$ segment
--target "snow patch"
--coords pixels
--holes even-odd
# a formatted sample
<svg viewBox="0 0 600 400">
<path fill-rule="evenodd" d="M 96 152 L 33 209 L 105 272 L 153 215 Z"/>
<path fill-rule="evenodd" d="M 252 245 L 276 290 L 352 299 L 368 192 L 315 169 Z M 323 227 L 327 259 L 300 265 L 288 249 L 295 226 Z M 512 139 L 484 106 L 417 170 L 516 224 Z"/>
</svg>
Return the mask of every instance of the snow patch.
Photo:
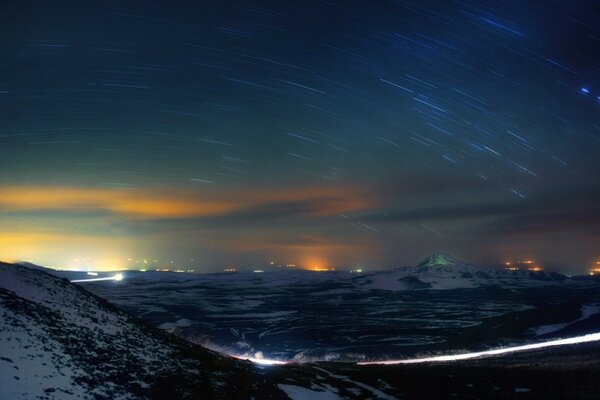
<svg viewBox="0 0 600 400">
<path fill-rule="evenodd" d="M 292 400 L 341 400 L 343 399 L 331 391 L 323 389 L 314 390 L 299 386 L 286 384 L 277 384 L 278 388 L 285 392 L 288 397 Z"/>
<path fill-rule="evenodd" d="M 173 330 L 177 328 L 180 328 L 189 327 L 193 325 L 193 321 L 186 319 L 178 319 L 177 321 L 173 322 L 167 322 L 162 324 L 158 326 L 158 328 L 166 330 Z"/>
</svg>

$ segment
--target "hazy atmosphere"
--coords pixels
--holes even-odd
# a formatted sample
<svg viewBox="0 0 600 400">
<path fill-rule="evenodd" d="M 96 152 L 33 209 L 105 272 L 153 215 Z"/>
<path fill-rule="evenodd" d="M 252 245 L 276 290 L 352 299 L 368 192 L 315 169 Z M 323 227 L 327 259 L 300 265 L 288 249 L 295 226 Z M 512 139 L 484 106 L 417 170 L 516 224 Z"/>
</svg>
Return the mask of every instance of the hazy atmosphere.
<svg viewBox="0 0 600 400">
<path fill-rule="evenodd" d="M 226 8 L 219 2 L 96 2 L 39 2 L 3 4 L 0 70 L 0 258 L 75 269 L 106 269 L 155 267 L 192 268 L 197 272 L 219 271 L 230 265 L 296 264 L 307 267 L 387 268 L 416 263 L 432 251 L 443 251 L 473 263 L 533 259 L 564 273 L 583 272 L 600 256 L 600 157 L 600 10 L 595 2 L 412 1 L 229 2 Z"/>
</svg>

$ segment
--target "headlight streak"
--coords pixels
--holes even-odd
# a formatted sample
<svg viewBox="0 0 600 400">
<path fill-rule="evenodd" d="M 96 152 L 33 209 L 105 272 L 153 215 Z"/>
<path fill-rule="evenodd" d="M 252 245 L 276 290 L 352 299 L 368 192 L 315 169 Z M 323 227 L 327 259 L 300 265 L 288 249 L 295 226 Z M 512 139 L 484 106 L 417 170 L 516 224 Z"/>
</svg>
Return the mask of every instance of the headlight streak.
<svg viewBox="0 0 600 400">
<path fill-rule="evenodd" d="M 563 339 L 552 340 L 544 342 L 517 346 L 494 349 L 485 351 L 459 354 L 438 356 L 411 359 L 399 360 L 371 361 L 356 363 L 359 365 L 387 365 L 408 364 L 457 361 L 511 353 L 540 349 L 544 348 L 600 341 L 600 332 L 580 336 Z"/>
<path fill-rule="evenodd" d="M 538 343 L 494 349 L 478 352 L 474 352 L 459 354 L 436 356 L 410 359 L 396 360 L 366 361 L 360 362 L 356 362 L 356 365 L 389 365 L 412 364 L 424 363 L 447 362 L 457 361 L 494 356 L 539 349 L 600 341 L 600 332 L 568 338 L 552 340 Z M 241 360 L 249 361 L 255 364 L 263 366 L 271 366 L 278 365 L 295 364 L 300 362 L 249 357 L 247 356 L 230 354 L 231 357 Z"/>
<path fill-rule="evenodd" d="M 281 360 L 267 359 L 250 357 L 237 355 L 231 355 L 231 357 L 241 360 L 249 361 L 255 364 L 267 366 L 278 365 L 284 365 L 292 363 L 290 362 Z"/>
<path fill-rule="evenodd" d="M 121 273 L 119 273 L 113 276 L 101 278 L 96 278 L 84 279 L 72 280 L 69 282 L 74 283 L 96 282 L 98 281 L 110 281 L 112 280 L 117 281 L 121 281 L 124 279 L 124 275 Z"/>
</svg>

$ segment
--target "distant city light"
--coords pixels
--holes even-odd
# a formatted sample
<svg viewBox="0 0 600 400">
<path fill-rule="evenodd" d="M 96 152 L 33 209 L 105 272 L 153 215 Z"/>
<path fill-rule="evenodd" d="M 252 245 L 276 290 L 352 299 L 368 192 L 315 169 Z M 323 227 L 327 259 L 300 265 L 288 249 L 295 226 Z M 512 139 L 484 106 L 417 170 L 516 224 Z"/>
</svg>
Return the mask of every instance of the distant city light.
<svg viewBox="0 0 600 400">
<path fill-rule="evenodd" d="M 505 267 L 504 269 L 508 271 L 518 271 L 522 269 L 533 272 L 539 272 L 543 271 L 543 266 L 536 264 L 534 260 L 528 259 L 526 260 L 520 260 L 515 262 L 509 261 L 504 262 Z"/>
<path fill-rule="evenodd" d="M 309 271 L 320 272 L 334 271 L 337 269 L 334 267 L 313 267 L 311 268 L 307 268 Z"/>
</svg>

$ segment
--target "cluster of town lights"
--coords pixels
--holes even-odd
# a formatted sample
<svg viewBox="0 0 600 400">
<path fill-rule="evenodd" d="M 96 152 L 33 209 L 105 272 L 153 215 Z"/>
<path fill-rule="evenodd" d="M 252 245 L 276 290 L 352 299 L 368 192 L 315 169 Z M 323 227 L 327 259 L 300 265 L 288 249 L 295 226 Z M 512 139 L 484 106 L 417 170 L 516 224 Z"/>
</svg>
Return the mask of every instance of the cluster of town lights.
<svg viewBox="0 0 600 400">
<path fill-rule="evenodd" d="M 596 261 L 594 265 L 590 270 L 589 274 L 591 275 L 595 275 L 600 274 L 600 261 Z"/>
<path fill-rule="evenodd" d="M 543 271 L 543 267 L 537 264 L 532 260 L 519 260 L 521 261 L 514 262 L 510 261 L 504 263 L 506 270 L 510 271 L 514 271 L 525 270 L 533 272 L 539 272 Z"/>
</svg>

